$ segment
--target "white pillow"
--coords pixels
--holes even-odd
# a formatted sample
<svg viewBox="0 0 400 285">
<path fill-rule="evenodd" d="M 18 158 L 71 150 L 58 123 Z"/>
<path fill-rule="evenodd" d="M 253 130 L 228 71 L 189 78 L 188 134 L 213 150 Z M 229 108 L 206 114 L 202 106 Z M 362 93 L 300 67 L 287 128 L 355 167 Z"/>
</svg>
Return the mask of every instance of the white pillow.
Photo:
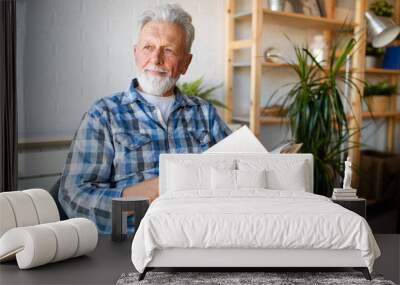
<svg viewBox="0 0 400 285">
<path fill-rule="evenodd" d="M 266 173 L 265 169 L 258 171 L 236 170 L 223 169 L 219 169 L 211 168 L 211 188 L 215 191 L 227 190 L 230 191 L 239 190 L 243 188 L 266 188 Z"/>
<path fill-rule="evenodd" d="M 212 169 L 211 167 L 211 186 L 212 190 L 216 191 L 217 190 L 236 190 L 236 170 L 226 169 L 217 169 L 213 167 Z"/>
<path fill-rule="evenodd" d="M 267 180 L 266 171 L 267 170 L 264 169 L 256 171 L 242 170 L 236 170 L 236 174 L 237 188 L 266 188 L 267 186 Z"/>
<path fill-rule="evenodd" d="M 192 163 L 189 161 L 178 161 L 168 162 L 167 166 L 167 172 L 168 174 L 166 186 L 167 191 L 189 191 L 194 190 L 203 191 L 211 191 L 212 187 L 211 182 L 211 169 L 226 169 L 224 170 L 234 169 L 236 162 L 232 160 L 226 160 L 216 161 L 209 164 L 204 163 L 202 164 L 196 163 Z"/>
<path fill-rule="evenodd" d="M 266 170 L 266 188 L 273 190 L 307 191 L 311 182 L 308 180 L 309 175 L 308 171 L 310 171 L 305 160 L 295 160 L 282 157 L 282 159 L 276 158 L 272 159 L 268 158 L 262 159 L 242 159 L 238 160 L 238 169 L 240 170 L 255 171 Z"/>
<path fill-rule="evenodd" d="M 199 189 L 210 189 L 210 166 L 199 166 L 183 164 L 175 163 L 171 163 L 167 166 L 169 167 L 168 185 L 168 189 L 172 191 L 181 191 Z"/>
<path fill-rule="evenodd" d="M 268 189 L 277 190 L 304 191 L 305 193 L 306 189 L 306 185 L 307 185 L 305 172 L 303 167 L 297 167 L 284 172 L 275 169 L 267 170 L 267 182 L 268 180 L 267 187 Z"/>
</svg>

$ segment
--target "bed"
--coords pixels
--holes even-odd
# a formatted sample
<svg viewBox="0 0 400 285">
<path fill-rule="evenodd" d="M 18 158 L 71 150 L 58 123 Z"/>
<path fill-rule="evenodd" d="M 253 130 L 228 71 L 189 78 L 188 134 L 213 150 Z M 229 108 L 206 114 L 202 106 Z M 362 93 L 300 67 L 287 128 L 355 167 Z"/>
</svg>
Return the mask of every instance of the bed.
<svg viewBox="0 0 400 285">
<path fill-rule="evenodd" d="M 313 194 L 313 159 L 311 154 L 298 154 L 222 153 L 220 154 L 163 154 L 160 158 L 160 196 L 151 204 L 136 233 L 132 243 L 132 262 L 140 274 L 139 279 L 143 279 L 147 271 L 161 267 L 234 267 L 238 268 L 271 267 L 351 267 L 362 271 L 366 278 L 370 279 L 374 261 L 380 255 L 380 251 L 369 227 L 364 218 L 334 203 L 327 197 Z"/>
</svg>

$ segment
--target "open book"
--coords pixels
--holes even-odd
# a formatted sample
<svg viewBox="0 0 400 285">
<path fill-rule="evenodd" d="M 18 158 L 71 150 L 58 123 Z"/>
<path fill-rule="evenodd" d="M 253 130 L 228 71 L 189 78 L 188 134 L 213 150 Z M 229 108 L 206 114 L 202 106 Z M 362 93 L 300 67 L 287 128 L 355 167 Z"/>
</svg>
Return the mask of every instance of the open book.
<svg viewBox="0 0 400 285">
<path fill-rule="evenodd" d="M 243 152 L 257 152 L 264 153 L 268 152 L 262 144 L 247 126 L 243 126 L 213 146 L 208 149 L 205 153 L 219 153 L 236 152 L 234 153 Z M 270 153 L 296 153 L 301 149 L 302 144 L 296 144 L 292 141 L 288 141 L 284 143 L 279 145 Z"/>
</svg>

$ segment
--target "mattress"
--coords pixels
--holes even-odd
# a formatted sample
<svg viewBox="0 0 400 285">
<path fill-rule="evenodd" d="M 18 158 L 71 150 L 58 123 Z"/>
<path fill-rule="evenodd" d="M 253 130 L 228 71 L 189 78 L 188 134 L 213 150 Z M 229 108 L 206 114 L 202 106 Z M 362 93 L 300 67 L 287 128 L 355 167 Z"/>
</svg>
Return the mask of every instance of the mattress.
<svg viewBox="0 0 400 285">
<path fill-rule="evenodd" d="M 197 191 L 171 192 L 164 194 L 154 201 L 140 224 L 132 244 L 132 263 L 140 273 L 153 258 L 156 250 L 176 248 L 205 249 L 237 248 L 256 249 L 308 249 L 359 250 L 366 266 L 372 272 L 374 260 L 381 254 L 367 221 L 360 216 L 334 203 L 328 198 L 307 192 L 259 189 L 246 189 L 228 194 L 223 193 L 219 196 L 200 196 Z"/>
</svg>

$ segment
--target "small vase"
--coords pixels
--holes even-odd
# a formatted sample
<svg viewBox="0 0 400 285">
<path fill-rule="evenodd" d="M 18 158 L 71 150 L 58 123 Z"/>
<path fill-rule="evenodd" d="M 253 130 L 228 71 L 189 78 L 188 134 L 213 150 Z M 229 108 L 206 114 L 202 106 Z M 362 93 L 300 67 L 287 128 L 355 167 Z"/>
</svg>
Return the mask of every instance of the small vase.
<svg viewBox="0 0 400 285">
<path fill-rule="evenodd" d="M 375 56 L 371 56 L 367 55 L 366 57 L 365 66 L 368 70 L 368 68 L 373 68 L 377 67 L 377 63 L 378 61 L 376 57 Z"/>
</svg>

